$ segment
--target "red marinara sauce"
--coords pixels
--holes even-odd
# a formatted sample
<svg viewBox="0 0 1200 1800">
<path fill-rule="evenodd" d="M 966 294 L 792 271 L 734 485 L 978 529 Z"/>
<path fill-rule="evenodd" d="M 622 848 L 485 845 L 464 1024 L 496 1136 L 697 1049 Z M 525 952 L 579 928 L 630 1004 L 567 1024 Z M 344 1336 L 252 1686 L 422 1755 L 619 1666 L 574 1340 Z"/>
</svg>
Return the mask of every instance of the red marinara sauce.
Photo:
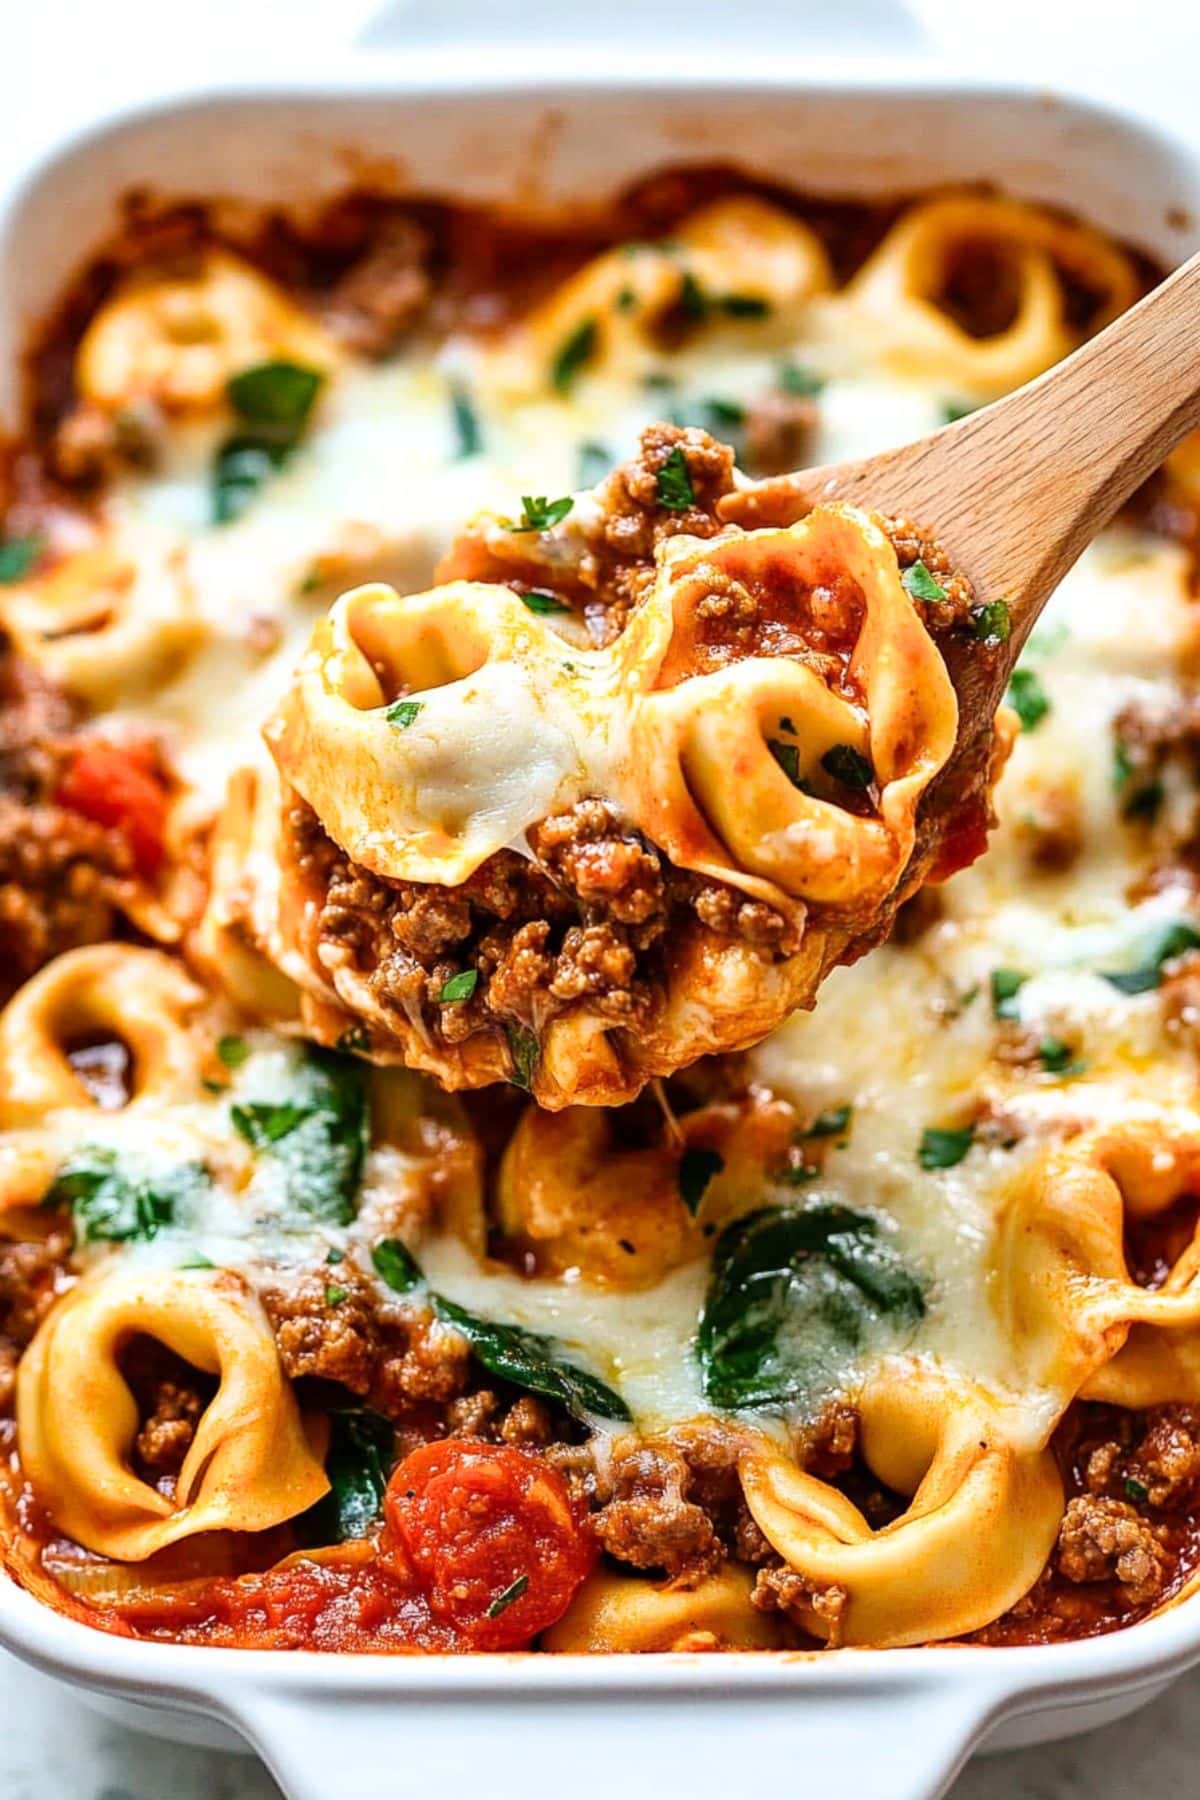
<svg viewBox="0 0 1200 1800">
<path fill-rule="evenodd" d="M 289 1558 L 270 1569 L 241 1577 L 204 1580 L 116 1601 L 105 1608 L 136 1636 L 244 1647 L 350 1652 L 489 1651 L 520 1649 L 561 1617 L 596 1560 L 597 1548 L 584 1511 L 573 1503 L 560 1476 L 543 1459 L 523 1449 L 453 1439 L 417 1449 L 393 1472 L 385 1497 L 385 1524 L 377 1537 Z"/>
</svg>

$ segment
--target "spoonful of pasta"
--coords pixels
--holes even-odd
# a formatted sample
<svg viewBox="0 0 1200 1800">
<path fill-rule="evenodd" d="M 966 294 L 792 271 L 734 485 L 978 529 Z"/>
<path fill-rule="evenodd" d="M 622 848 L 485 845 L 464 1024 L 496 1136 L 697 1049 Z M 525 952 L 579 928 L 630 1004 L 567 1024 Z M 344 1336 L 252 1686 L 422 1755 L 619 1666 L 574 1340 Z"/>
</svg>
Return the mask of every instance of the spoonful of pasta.
<svg viewBox="0 0 1200 1800">
<path fill-rule="evenodd" d="M 956 690 L 959 714 L 957 747 L 926 796 L 922 810 L 928 827 L 935 813 L 962 818 L 962 805 L 972 786 L 979 792 L 992 754 L 992 723 L 1024 644 L 1052 593 L 1088 544 L 1182 439 L 1200 423 L 1200 255 L 1196 255 L 1080 349 L 1010 395 L 916 442 L 872 457 L 777 476 L 743 488 L 720 502 L 719 515 L 748 529 L 791 524 L 819 504 L 839 502 L 931 526 L 946 564 L 969 581 L 974 597 L 962 630 L 938 639 Z M 922 563 L 903 576 L 913 599 L 944 607 L 952 598 Z"/>
<path fill-rule="evenodd" d="M 1010 715 L 998 709 L 1019 650 L 1054 586 L 1094 534 L 1200 417 L 1200 258 L 1072 357 L 1011 397 L 901 451 L 747 485 L 734 472 L 732 451 L 702 430 L 662 423 L 644 431 L 637 453 L 590 490 L 475 517 L 459 536 L 428 593 L 403 597 L 378 583 L 343 594 L 324 619 L 265 732 L 282 792 L 244 783 L 218 833 L 217 863 L 236 872 L 231 894 L 214 893 L 221 925 L 297 984 L 297 1008 L 310 1034 L 427 1071 L 451 1089 L 513 1081 L 546 1107 L 618 1103 L 702 1056 L 748 1047 L 814 998 L 827 972 L 882 942 L 905 898 L 972 861 L 986 846 L 991 790 L 1011 740 Z"/>
</svg>

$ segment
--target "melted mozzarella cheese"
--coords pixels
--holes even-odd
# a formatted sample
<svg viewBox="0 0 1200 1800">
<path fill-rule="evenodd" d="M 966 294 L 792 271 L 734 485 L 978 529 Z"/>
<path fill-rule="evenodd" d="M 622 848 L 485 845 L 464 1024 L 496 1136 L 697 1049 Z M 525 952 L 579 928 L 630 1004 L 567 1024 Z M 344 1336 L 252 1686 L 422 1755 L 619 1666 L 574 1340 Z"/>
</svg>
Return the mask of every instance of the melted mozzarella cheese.
<svg viewBox="0 0 1200 1800">
<path fill-rule="evenodd" d="M 851 1128 L 803 1195 L 879 1214 L 925 1285 L 928 1311 L 913 1340 L 916 1351 L 989 1387 L 1019 1441 L 1044 1436 L 1062 1397 L 1025 1390 L 990 1303 L 996 1213 L 1018 1172 L 1047 1138 L 1084 1122 L 1163 1115 L 1192 1103 L 1192 1058 L 1163 1034 L 1159 996 L 1119 994 L 1102 972 L 1130 964 L 1149 923 L 1178 915 L 1183 897 L 1161 893 L 1136 906 L 1128 896 L 1137 865 L 1111 783 L 1112 719 L 1127 703 L 1168 698 L 1193 630 L 1181 551 L 1121 530 L 1095 545 L 1064 583 L 1026 655 L 1051 701 L 1048 714 L 1020 739 L 998 795 L 1001 825 L 984 860 L 944 889 L 944 917 L 911 946 L 890 945 L 828 979 L 815 1012 L 794 1019 L 751 1056 L 752 1073 L 805 1110 L 852 1104 Z M 184 774 L 214 801 L 299 656 L 314 618 L 342 588 L 377 577 L 411 591 L 426 585 L 457 524 L 481 507 L 513 513 L 523 493 L 554 495 L 578 487 L 583 447 L 616 461 L 632 449 L 640 428 L 666 413 L 697 417 L 706 398 L 748 403 L 776 382 L 781 355 L 696 344 L 662 360 L 663 383 L 650 389 L 610 370 L 585 377 L 570 397 L 508 401 L 485 352 L 461 342 L 342 372 L 322 402 L 309 439 L 234 525 L 209 523 L 209 469 L 218 434 L 208 428 L 176 433 L 158 473 L 127 482 L 109 502 L 116 534 L 152 522 L 183 544 L 208 635 L 182 675 L 138 709 L 171 737 Z M 420 1247 L 429 1282 L 476 1313 L 551 1334 L 622 1392 L 643 1424 L 660 1426 L 706 1410 L 693 1345 L 709 1267 L 696 1261 L 648 1292 L 624 1294 L 574 1281 L 529 1280 L 476 1261 L 459 1242 L 445 1237 Z M 180 1257 L 186 1250 L 247 1271 L 316 1260 L 356 1242 L 366 1267 L 368 1206 L 351 1232 L 289 1227 L 273 1210 L 269 1182 L 228 1127 L 228 1097 L 183 1103 L 159 1121 L 88 1118 L 88 1141 L 116 1143 L 131 1129 L 159 1155 L 201 1156 L 223 1171 L 211 1215 L 112 1256 Z M 821 324 L 820 308 L 786 356 L 824 378 L 814 462 L 868 452 L 931 430 L 957 396 L 884 376 Z M 1070 1046 L 1067 1071 L 998 1061 L 989 985 L 996 967 L 1027 976 L 1014 1004 L 1019 1030 Z M 1054 804 L 1075 811 L 1083 848 L 1062 874 L 1038 871 L 1028 856 L 1028 822 Z M 922 1170 L 917 1154 L 923 1130 L 980 1118 L 994 1123 L 952 1169 Z M 256 1035 L 254 1057 L 234 1076 L 234 1091 L 286 1086 L 291 1051 Z M 454 426 L 454 392 L 470 394 L 482 447 L 464 457 Z M 366 1187 L 404 1178 L 378 1151 Z M 869 1348 L 842 1374 L 849 1389 L 870 1361 Z"/>
</svg>

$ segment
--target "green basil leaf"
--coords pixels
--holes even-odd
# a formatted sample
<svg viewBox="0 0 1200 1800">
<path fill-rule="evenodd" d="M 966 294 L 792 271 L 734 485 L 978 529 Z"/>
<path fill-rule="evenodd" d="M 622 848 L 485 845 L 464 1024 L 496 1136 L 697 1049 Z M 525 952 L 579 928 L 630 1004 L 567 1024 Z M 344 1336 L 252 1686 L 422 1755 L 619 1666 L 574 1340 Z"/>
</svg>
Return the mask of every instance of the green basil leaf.
<svg viewBox="0 0 1200 1800">
<path fill-rule="evenodd" d="M 468 1000 L 474 993 L 479 979 L 479 970 L 474 968 L 461 971 L 448 979 L 443 985 L 438 996 L 438 1003 L 444 1005 Z"/>
<path fill-rule="evenodd" d="M 834 1203 L 805 1207 L 767 1207 L 732 1223 L 718 1241 L 697 1344 L 705 1395 L 723 1410 L 800 1405 L 810 1412 L 834 1389 L 847 1364 L 868 1338 L 914 1326 L 926 1310 L 921 1286 L 880 1233 L 877 1219 Z"/>
<path fill-rule="evenodd" d="M 959 1129 L 927 1127 L 923 1133 L 918 1152 L 918 1162 L 924 1170 L 940 1170 L 954 1167 L 966 1157 L 974 1141 L 974 1125 Z"/>
<path fill-rule="evenodd" d="M 657 474 L 656 483 L 658 505 L 665 510 L 678 511 L 686 510 L 695 503 L 695 494 L 690 472 L 681 446 L 675 443 Z"/>
<path fill-rule="evenodd" d="M 1008 703 L 1017 714 L 1024 732 L 1033 731 L 1050 710 L 1050 703 L 1040 679 L 1033 670 L 1019 668 L 1014 670 L 1009 682 L 1006 698 Z"/>
<path fill-rule="evenodd" d="M 319 371 L 279 358 L 250 367 L 231 377 L 227 384 L 227 395 L 237 414 L 252 426 L 269 429 L 294 441 L 303 431 L 324 380 Z"/>
<path fill-rule="evenodd" d="M 1158 924 L 1145 933 L 1140 944 L 1135 964 L 1127 970 L 1101 971 L 1103 978 L 1120 991 L 1129 995 L 1137 995 L 1157 988 L 1161 984 L 1163 964 L 1193 950 L 1200 949 L 1200 933 L 1186 921 L 1172 920 Z"/>
<path fill-rule="evenodd" d="M 33 569 L 43 549 L 41 539 L 34 534 L 0 541 L 0 584 L 7 585 L 20 581 Z"/>
<path fill-rule="evenodd" d="M 569 393 L 582 370 L 595 354 L 598 338 L 597 322 L 593 316 L 583 320 L 562 344 L 553 361 L 551 371 L 552 383 L 557 392 L 565 396 Z"/>
<path fill-rule="evenodd" d="M 309 1547 L 338 1543 L 368 1535 L 380 1517 L 385 1489 L 395 1455 L 395 1432 L 389 1420 L 370 1410 L 347 1409 L 327 1413 L 331 1437 L 325 1463 L 331 1490 L 295 1522 L 300 1540 Z"/>
<path fill-rule="evenodd" d="M 246 1101 L 230 1107 L 233 1126 L 251 1147 L 267 1158 L 282 1183 L 285 1210 L 301 1217 L 345 1225 L 354 1217 L 356 1197 L 366 1148 L 367 1119 L 366 1073 L 361 1063 L 331 1051 L 310 1046 L 294 1074 L 294 1093 L 284 1100 Z"/>
<path fill-rule="evenodd" d="M 685 1150 L 679 1164 L 677 1177 L 679 1193 L 690 1215 L 695 1218 L 710 1182 L 725 1166 L 723 1157 L 717 1151 L 707 1148 L 695 1146 Z"/>
<path fill-rule="evenodd" d="M 926 565 L 922 560 L 918 560 L 901 572 L 901 584 L 912 597 L 933 602 L 943 602 L 947 600 L 947 592 L 933 576 Z"/>
<path fill-rule="evenodd" d="M 84 1146 L 60 1168 L 41 1204 L 71 1209 L 76 1243 L 147 1241 L 172 1224 L 199 1221 L 212 1183 L 206 1167 L 187 1162 L 159 1169 L 131 1157 L 120 1158 L 115 1150 L 107 1147 Z"/>
</svg>

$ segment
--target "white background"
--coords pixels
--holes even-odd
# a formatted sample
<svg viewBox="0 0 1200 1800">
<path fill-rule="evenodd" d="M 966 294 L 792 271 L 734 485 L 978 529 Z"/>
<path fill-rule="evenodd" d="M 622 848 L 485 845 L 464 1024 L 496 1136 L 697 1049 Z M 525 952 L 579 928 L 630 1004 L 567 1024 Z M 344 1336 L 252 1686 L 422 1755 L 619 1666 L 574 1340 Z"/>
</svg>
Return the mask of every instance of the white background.
<svg viewBox="0 0 1200 1800">
<path fill-rule="evenodd" d="M 568 33 L 630 44 L 631 61 L 649 50 L 648 33 L 665 15 L 694 41 L 711 35 L 727 42 L 738 29 L 787 37 L 814 50 L 905 57 L 933 51 L 964 67 L 1123 100 L 1200 139 L 1200 4 L 1161 0 L 827 0 L 604 0 L 588 11 L 569 0 L 0 0 L 0 193 L 39 148 L 82 117 L 189 83 L 274 72 L 358 43 L 382 59 L 414 38 L 454 37 L 464 57 L 483 53 L 484 38 L 511 46 L 522 37 L 551 44 Z M 110 1727 L 74 1697 L 0 1654 L 0 1800 L 272 1800 L 277 1788 L 255 1762 L 169 1746 Z M 1200 1676 L 1199 1671 L 1130 1721 L 1064 1744 L 975 1763 L 953 1790 L 959 1800 L 1126 1800 L 1154 1794 L 1181 1800 L 1200 1794 Z"/>
</svg>

